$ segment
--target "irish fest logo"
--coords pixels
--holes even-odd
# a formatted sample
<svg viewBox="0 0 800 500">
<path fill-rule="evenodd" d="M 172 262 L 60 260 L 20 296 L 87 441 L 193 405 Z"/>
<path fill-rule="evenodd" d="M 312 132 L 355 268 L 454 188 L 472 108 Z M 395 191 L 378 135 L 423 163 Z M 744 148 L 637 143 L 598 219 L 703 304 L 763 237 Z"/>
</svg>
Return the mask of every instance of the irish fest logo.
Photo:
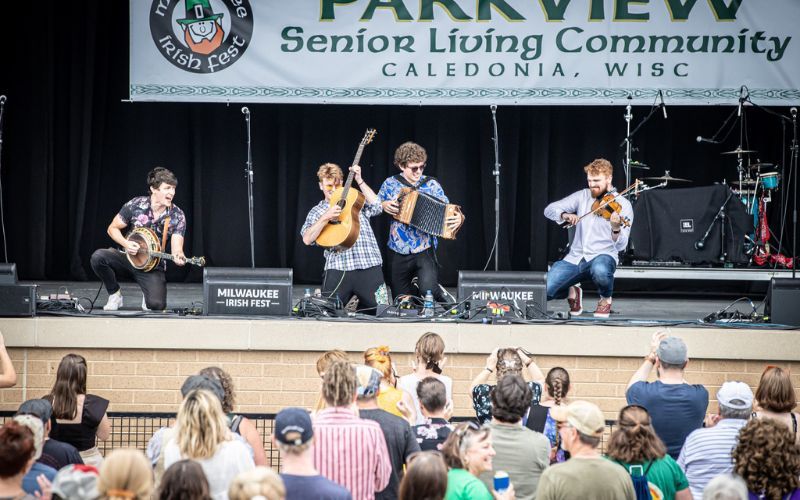
<svg viewBox="0 0 800 500">
<path fill-rule="evenodd" d="M 249 45 L 253 30 L 253 13 L 249 0 L 152 0 L 149 18 L 152 38 L 161 55 L 176 66 L 186 71 L 196 73 L 214 73 L 229 67 L 240 59 Z"/>
</svg>

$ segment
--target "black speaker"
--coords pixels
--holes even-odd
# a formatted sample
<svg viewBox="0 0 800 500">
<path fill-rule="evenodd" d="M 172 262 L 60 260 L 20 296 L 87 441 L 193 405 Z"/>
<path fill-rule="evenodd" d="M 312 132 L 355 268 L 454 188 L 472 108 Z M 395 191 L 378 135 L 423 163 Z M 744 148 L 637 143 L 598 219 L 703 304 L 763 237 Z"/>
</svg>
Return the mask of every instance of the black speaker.
<svg viewBox="0 0 800 500">
<path fill-rule="evenodd" d="M 795 326 L 800 326 L 800 278 L 772 278 L 765 307 L 766 309 L 765 313 L 770 319 L 771 323 Z"/>
<path fill-rule="evenodd" d="M 225 268 L 205 267 L 203 274 L 204 315 L 270 316 L 290 316 L 292 307 L 292 294 L 293 270 L 286 268 Z"/>
<path fill-rule="evenodd" d="M 0 284 L 0 316 L 35 316 L 36 306 L 36 285 L 24 285 L 16 284 L 10 285 Z"/>
<path fill-rule="evenodd" d="M 0 285 L 17 285 L 16 263 L 0 263 Z"/>
<path fill-rule="evenodd" d="M 468 303 L 471 310 L 491 302 L 513 304 L 525 313 L 526 317 L 530 319 L 547 315 L 546 282 L 547 273 L 541 272 L 478 271 L 459 271 L 458 284 L 458 301 Z"/>
</svg>

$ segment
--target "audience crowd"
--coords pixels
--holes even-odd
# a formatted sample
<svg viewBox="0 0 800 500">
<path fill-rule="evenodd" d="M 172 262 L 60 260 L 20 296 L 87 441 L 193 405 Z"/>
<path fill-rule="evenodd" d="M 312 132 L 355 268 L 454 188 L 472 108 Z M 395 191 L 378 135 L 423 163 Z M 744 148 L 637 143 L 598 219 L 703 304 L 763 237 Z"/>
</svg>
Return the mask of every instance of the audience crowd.
<svg viewBox="0 0 800 500">
<path fill-rule="evenodd" d="M 468 389 L 476 415 L 471 420 L 452 422 L 453 381 L 446 374 L 445 342 L 436 333 L 426 333 L 417 341 L 410 373 L 399 376 L 386 345 L 367 349 L 357 361 L 341 351 L 326 352 L 316 364 L 322 380 L 319 401 L 312 410 L 286 407 L 276 415 L 270 444 L 281 453 L 280 471 L 270 469 L 260 433 L 253 422 L 234 412 L 235 394 L 231 376 L 218 367 L 208 367 L 185 380 L 174 425 L 157 430 L 145 451 L 118 448 L 102 457 L 96 443 L 110 438 L 109 400 L 87 393 L 87 360 L 71 353 L 60 361 L 52 389 L 42 398 L 23 401 L 14 417 L 0 427 L 0 499 L 197 499 L 201 500 L 358 499 L 445 500 L 539 499 L 678 500 L 800 500 L 800 437 L 795 392 L 788 369 L 767 365 L 754 392 L 745 382 L 726 380 L 716 392 L 716 408 L 709 408 L 709 391 L 687 379 L 688 348 L 681 338 L 656 333 L 645 358 L 626 386 L 627 404 L 612 423 L 592 402 L 569 398 L 571 383 L 566 369 L 554 366 L 545 375 L 528 352 L 518 347 L 496 348 Z M 0 335 L 0 388 L 16 385 L 17 377 Z"/>
</svg>

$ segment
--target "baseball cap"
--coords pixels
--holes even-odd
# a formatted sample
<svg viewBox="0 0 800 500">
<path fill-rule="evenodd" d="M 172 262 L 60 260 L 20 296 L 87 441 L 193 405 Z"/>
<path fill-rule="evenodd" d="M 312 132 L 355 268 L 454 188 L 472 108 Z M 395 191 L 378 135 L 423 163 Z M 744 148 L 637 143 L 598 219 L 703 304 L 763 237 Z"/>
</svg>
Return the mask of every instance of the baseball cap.
<svg viewBox="0 0 800 500">
<path fill-rule="evenodd" d="M 752 407 L 754 396 L 752 391 L 746 383 L 735 381 L 729 381 L 722 384 L 717 393 L 717 399 L 719 403 L 729 408 L 741 410 L 748 409 Z"/>
<path fill-rule="evenodd" d="M 99 473 L 96 467 L 89 465 L 69 464 L 60 469 L 56 475 L 52 483 L 52 494 L 64 499 L 75 500 L 94 500 L 100 497 L 96 487 Z"/>
<path fill-rule="evenodd" d="M 550 409 L 550 413 L 554 420 L 561 422 L 566 422 L 583 434 L 590 436 L 598 436 L 602 435 L 605 427 L 605 418 L 599 407 L 589 402 L 579 400 L 571 403 L 565 406 L 555 406 Z"/>
<path fill-rule="evenodd" d="M 194 390 L 201 389 L 209 391 L 216 395 L 220 401 L 223 401 L 225 395 L 223 387 L 219 381 L 205 375 L 192 375 L 186 379 L 181 388 L 181 393 L 184 398 L 191 392 Z"/>
<path fill-rule="evenodd" d="M 656 354 L 661 362 L 673 365 L 681 365 L 688 360 L 688 354 L 687 347 L 683 340 L 678 337 L 668 337 L 660 341 Z"/>
<path fill-rule="evenodd" d="M 17 415 L 13 417 L 13 420 L 29 428 L 33 435 L 35 448 L 34 457 L 36 461 L 41 457 L 44 441 L 44 434 L 43 423 L 37 416 L 25 414 L 23 415 Z"/>
<path fill-rule="evenodd" d="M 26 401 L 21 404 L 16 414 L 17 415 L 32 415 L 41 419 L 43 423 L 49 421 L 52 415 L 52 404 L 47 399 L 32 399 Z"/>
<path fill-rule="evenodd" d="M 307 411 L 301 408 L 287 408 L 280 411 L 276 416 L 274 426 L 274 434 L 277 441 L 284 444 L 297 446 L 308 442 L 313 436 L 313 429 L 311 420 Z"/>
<path fill-rule="evenodd" d="M 357 393 L 359 398 L 368 398 L 375 397 L 379 393 L 382 376 L 381 372 L 371 367 L 364 365 L 355 365 L 356 378 L 358 383 Z"/>
</svg>

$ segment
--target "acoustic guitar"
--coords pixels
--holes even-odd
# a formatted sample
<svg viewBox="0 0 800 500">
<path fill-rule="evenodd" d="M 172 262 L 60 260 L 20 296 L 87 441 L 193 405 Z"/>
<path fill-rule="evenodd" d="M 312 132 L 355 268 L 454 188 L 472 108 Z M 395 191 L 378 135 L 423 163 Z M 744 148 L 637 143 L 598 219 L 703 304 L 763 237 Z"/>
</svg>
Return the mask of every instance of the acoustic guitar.
<svg viewBox="0 0 800 500">
<path fill-rule="evenodd" d="M 365 201 L 364 195 L 351 186 L 355 175 L 351 170 L 345 182 L 341 187 L 336 188 L 331 196 L 330 205 L 335 204 L 342 208 L 341 214 L 336 218 L 330 220 L 316 239 L 317 245 L 327 248 L 333 248 L 337 250 L 346 250 L 354 245 L 360 233 L 360 213 Z M 352 165 L 358 165 L 365 146 L 371 142 L 376 134 L 376 129 L 367 129 L 367 130 L 359 145 Z"/>
</svg>

